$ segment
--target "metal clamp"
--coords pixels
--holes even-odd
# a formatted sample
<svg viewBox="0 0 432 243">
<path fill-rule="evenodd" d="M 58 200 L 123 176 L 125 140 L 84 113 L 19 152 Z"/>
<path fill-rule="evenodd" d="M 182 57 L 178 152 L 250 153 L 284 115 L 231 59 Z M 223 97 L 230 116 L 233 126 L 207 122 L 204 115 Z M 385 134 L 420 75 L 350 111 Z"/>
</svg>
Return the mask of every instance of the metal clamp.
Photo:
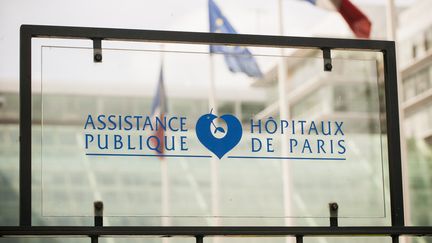
<svg viewBox="0 0 432 243">
<path fill-rule="evenodd" d="M 328 72 L 332 71 L 332 67 L 331 50 L 328 48 L 322 48 L 323 53 L 324 65 L 324 71 L 328 71 Z"/>
<path fill-rule="evenodd" d="M 93 41 L 93 49 L 94 53 L 93 58 L 94 62 L 98 63 L 102 62 L 102 45 L 101 43 L 102 39 L 98 38 L 94 38 Z"/>
<path fill-rule="evenodd" d="M 102 227 L 103 225 L 103 202 L 101 201 L 95 201 L 94 204 L 94 225 L 97 227 Z M 98 240 L 99 236 L 95 235 L 91 235 L 90 237 L 92 243 L 98 243 Z"/>
<path fill-rule="evenodd" d="M 338 209 L 339 207 L 337 203 L 335 202 L 331 202 L 330 204 L 329 202 L 330 219 L 330 226 L 333 227 L 337 227 L 338 225 Z"/>
</svg>

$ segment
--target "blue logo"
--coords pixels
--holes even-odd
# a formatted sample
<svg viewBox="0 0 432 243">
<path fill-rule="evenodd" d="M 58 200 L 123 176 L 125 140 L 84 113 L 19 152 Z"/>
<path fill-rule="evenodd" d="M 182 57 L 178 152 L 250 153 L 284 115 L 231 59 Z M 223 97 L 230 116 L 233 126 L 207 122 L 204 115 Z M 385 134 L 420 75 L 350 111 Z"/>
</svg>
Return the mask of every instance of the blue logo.
<svg viewBox="0 0 432 243">
<path fill-rule="evenodd" d="M 243 130 L 242 129 L 241 122 L 234 116 L 230 114 L 225 114 L 220 117 L 227 124 L 226 130 L 219 126 L 219 127 L 215 125 L 214 120 L 218 117 L 210 112 L 210 113 L 202 115 L 198 120 L 195 128 L 197 137 L 202 144 L 208 149 L 212 152 L 220 159 L 227 153 L 231 150 L 240 142 L 242 135 Z M 223 136 L 220 138 L 216 137 L 217 133 L 221 133 Z M 212 132 L 211 126 L 215 128 L 214 132 Z"/>
</svg>

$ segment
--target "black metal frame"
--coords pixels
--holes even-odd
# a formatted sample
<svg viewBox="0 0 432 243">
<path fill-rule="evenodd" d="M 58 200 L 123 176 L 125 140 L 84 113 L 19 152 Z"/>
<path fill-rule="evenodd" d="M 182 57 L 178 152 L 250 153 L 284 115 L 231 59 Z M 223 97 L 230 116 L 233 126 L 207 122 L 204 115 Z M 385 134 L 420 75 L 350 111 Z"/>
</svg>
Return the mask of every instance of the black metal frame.
<svg viewBox="0 0 432 243">
<path fill-rule="evenodd" d="M 432 235 L 432 227 L 404 227 L 403 196 L 398 102 L 395 45 L 393 41 L 320 38 L 251 35 L 165 31 L 124 29 L 73 27 L 27 25 L 22 25 L 20 29 L 20 171 L 20 210 L 19 227 L 0 227 L 0 235 L 71 235 L 101 236 L 106 235 L 124 235 L 195 236 L 198 242 L 202 242 L 204 236 L 228 235 L 269 236 L 296 236 L 298 242 L 302 241 L 303 236 L 323 235 L 327 236 L 348 235 L 359 235 L 392 236 L 393 242 L 398 242 L 398 235 Z M 41 38 L 77 38 L 93 40 L 104 40 L 166 42 L 201 44 L 227 44 L 251 46 L 265 46 L 283 48 L 312 48 L 325 50 L 340 49 L 377 51 L 383 53 L 384 65 L 385 96 L 388 145 L 389 171 L 391 210 L 391 226 L 387 227 L 254 227 L 148 227 L 132 227 L 128 226 L 116 227 L 97 226 L 91 227 L 57 226 L 31 226 L 32 196 L 31 189 L 32 185 L 31 174 L 32 169 L 31 154 L 31 104 L 31 75 L 32 67 L 31 63 L 32 41 L 34 37 Z"/>
</svg>

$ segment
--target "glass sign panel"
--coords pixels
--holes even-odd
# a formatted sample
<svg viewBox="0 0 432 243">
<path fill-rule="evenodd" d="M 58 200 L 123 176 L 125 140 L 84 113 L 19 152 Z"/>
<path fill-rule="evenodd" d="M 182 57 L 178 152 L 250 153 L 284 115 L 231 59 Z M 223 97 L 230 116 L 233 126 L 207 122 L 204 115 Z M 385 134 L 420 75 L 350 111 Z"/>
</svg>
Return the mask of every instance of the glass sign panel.
<svg viewBox="0 0 432 243">
<path fill-rule="evenodd" d="M 383 173 L 383 155 L 388 150 L 383 143 L 386 133 L 383 127 L 381 87 L 378 82 L 377 60 L 368 58 L 357 59 L 342 55 L 332 58 L 332 72 L 323 71 L 323 58 L 269 55 L 252 55 L 243 47 L 224 47 L 217 53 L 177 50 L 102 49 L 103 60 L 100 64 L 93 61 L 93 49 L 55 46 L 44 46 L 42 50 L 41 107 L 42 124 L 40 152 L 42 180 L 42 216 L 93 216 L 93 201 L 104 201 L 104 216 L 162 217 L 161 225 L 181 224 L 181 218 L 197 218 L 211 224 L 223 225 L 251 218 L 258 226 L 268 219 L 278 219 L 282 222 L 295 218 L 329 217 L 329 203 L 338 202 L 340 218 L 385 217 Z"/>
</svg>

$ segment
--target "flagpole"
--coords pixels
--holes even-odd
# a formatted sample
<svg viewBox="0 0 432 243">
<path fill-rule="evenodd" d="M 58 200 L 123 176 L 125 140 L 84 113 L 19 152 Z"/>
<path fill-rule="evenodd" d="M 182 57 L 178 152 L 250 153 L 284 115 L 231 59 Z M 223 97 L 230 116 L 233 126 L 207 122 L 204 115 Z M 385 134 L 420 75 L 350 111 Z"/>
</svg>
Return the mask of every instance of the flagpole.
<svg viewBox="0 0 432 243">
<path fill-rule="evenodd" d="M 278 85 L 279 107 L 279 111 L 280 119 L 287 120 L 290 116 L 289 106 L 287 100 L 286 94 L 287 90 L 286 86 L 287 74 L 287 68 L 285 60 L 285 53 L 284 48 L 280 48 L 280 53 L 281 57 L 278 66 Z M 291 226 L 292 222 L 291 217 L 291 201 L 290 195 L 292 195 L 291 190 L 291 184 L 290 167 L 287 161 L 281 161 L 282 171 L 283 193 L 283 197 L 285 222 L 285 226 Z M 278 7 L 279 33 L 282 37 L 284 35 L 283 12 L 283 0 L 278 0 Z M 283 157 L 288 156 L 288 140 L 286 135 L 282 135 L 281 140 L 281 145 L 282 147 L 281 152 Z M 293 242 L 292 238 L 287 237 L 285 242 L 289 243 Z"/>
<path fill-rule="evenodd" d="M 162 158 L 160 162 L 161 168 L 161 185 L 162 193 L 161 191 L 162 203 L 162 225 L 165 226 L 170 226 L 171 222 L 169 213 L 170 215 L 169 204 L 169 180 L 168 165 L 166 159 Z"/>
<path fill-rule="evenodd" d="M 169 191 L 170 191 L 169 184 L 169 179 L 168 166 L 167 162 L 165 158 L 161 157 L 160 163 L 161 169 L 161 192 L 162 206 L 161 204 L 162 212 L 162 226 L 170 226 L 171 224 L 170 211 L 169 202 L 170 198 Z M 164 68 L 164 44 L 161 44 L 161 62 L 160 60 L 161 66 L 161 72 L 163 72 Z M 162 242 L 164 243 L 168 243 L 169 241 L 168 237 L 163 237 Z"/>
<path fill-rule="evenodd" d="M 211 160 L 211 182 L 212 214 L 214 216 L 219 216 L 219 178 L 218 180 L 219 172 L 219 162 L 217 158 L 213 157 Z M 218 108 L 216 96 L 215 78 L 214 61 L 214 55 L 210 52 L 209 67 L 210 76 L 209 99 L 209 110 L 213 110 L 214 114 L 218 115 Z M 220 222 L 219 217 L 215 217 L 214 222 L 215 226 L 219 226 Z"/>
<path fill-rule="evenodd" d="M 218 109 L 216 101 L 216 93 L 215 82 L 214 63 L 214 57 L 213 53 L 210 53 L 209 66 L 210 77 L 209 90 L 209 107 L 210 111 L 212 109 L 215 114 L 218 114 Z"/>
<path fill-rule="evenodd" d="M 219 192 L 219 162 L 217 158 L 213 157 L 211 159 L 210 169 L 211 179 L 210 177 L 211 189 L 211 208 L 212 224 L 219 227 L 220 223 Z M 209 56 L 209 94 L 208 92 L 209 100 L 209 110 L 213 112 L 213 110 L 215 115 L 218 115 L 218 108 L 216 96 L 215 78 L 214 55 L 211 50 L 211 46 L 209 46 L 210 51 Z M 211 25 L 212 21 L 211 12 L 211 0 L 207 0 L 208 4 L 209 32 L 213 32 Z M 213 236 L 213 243 L 218 243 L 218 238 Z"/>
<path fill-rule="evenodd" d="M 219 204 L 219 162 L 216 157 L 212 157 L 211 160 L 210 170 L 211 174 L 211 213 L 213 217 L 213 221 L 214 226 L 220 226 L 220 220 L 219 216 L 220 211 Z M 214 61 L 214 57 L 213 53 L 210 53 L 209 66 L 210 77 L 209 98 L 209 110 L 213 110 L 214 114 L 218 115 L 218 108 L 216 96 L 215 79 Z M 213 236 L 213 243 L 218 243 L 218 238 Z"/>
<path fill-rule="evenodd" d="M 397 78 L 398 97 L 399 103 L 399 113 L 400 135 L 401 156 L 402 168 L 402 177 L 404 198 L 404 213 L 405 225 L 411 225 L 411 216 L 410 193 L 408 171 L 408 158 L 407 143 L 405 138 L 404 127 L 405 118 L 404 114 L 403 103 L 403 95 L 402 75 L 401 75 L 398 62 L 396 62 Z M 398 47 L 396 39 L 397 27 L 397 14 L 395 5 L 394 0 L 387 0 L 386 14 L 387 32 L 387 39 L 390 40 L 395 41 L 396 49 L 396 59 L 399 60 L 398 51 Z M 404 237 L 401 241 L 409 242 L 409 238 Z"/>
<path fill-rule="evenodd" d="M 162 225 L 165 226 L 170 226 L 171 224 L 169 205 L 169 182 L 168 169 L 168 165 L 166 159 L 162 159 L 160 162 L 161 166 L 161 173 L 162 201 Z M 167 243 L 169 242 L 169 238 L 165 237 L 163 237 L 162 241 L 163 243 Z"/>
</svg>

